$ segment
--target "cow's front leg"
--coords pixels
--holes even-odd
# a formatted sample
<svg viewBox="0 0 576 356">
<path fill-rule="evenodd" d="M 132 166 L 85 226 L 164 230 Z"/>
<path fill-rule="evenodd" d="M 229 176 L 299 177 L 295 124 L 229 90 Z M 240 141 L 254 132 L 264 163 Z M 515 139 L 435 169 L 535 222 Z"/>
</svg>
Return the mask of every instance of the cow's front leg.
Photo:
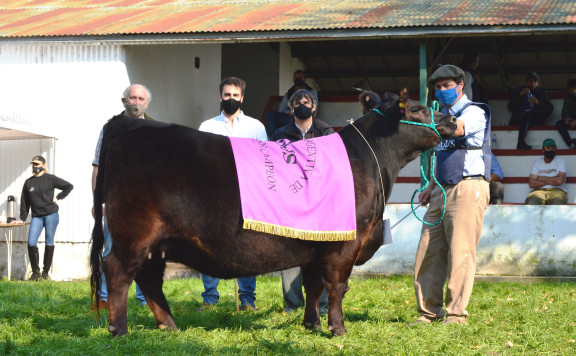
<svg viewBox="0 0 576 356">
<path fill-rule="evenodd" d="M 123 335 L 128 333 L 127 324 L 127 302 L 128 290 L 134 278 L 126 274 L 122 266 L 113 252 L 107 256 L 103 267 L 106 279 L 108 294 L 109 326 L 108 330 L 115 336 Z"/>
<path fill-rule="evenodd" d="M 347 331 L 344 325 L 343 311 L 342 306 L 344 295 L 349 289 L 346 281 L 343 283 L 339 281 L 329 282 L 326 285 L 329 301 L 328 329 L 333 335 L 338 336 L 345 335 Z"/>
<path fill-rule="evenodd" d="M 327 266 L 328 270 L 325 277 L 326 282 L 326 286 L 329 302 L 328 329 L 336 336 L 346 335 L 347 331 L 344 325 L 343 311 L 342 306 L 345 293 L 349 290 L 348 283 L 348 279 L 352 270 L 353 262 L 351 261 L 347 262 L 339 261 Z"/>
<path fill-rule="evenodd" d="M 301 270 L 302 271 L 303 283 L 306 295 L 305 311 L 303 323 L 302 324 L 308 329 L 321 330 L 321 325 L 319 311 L 319 299 L 324 287 L 323 281 L 321 275 L 316 269 L 303 267 Z"/>
</svg>

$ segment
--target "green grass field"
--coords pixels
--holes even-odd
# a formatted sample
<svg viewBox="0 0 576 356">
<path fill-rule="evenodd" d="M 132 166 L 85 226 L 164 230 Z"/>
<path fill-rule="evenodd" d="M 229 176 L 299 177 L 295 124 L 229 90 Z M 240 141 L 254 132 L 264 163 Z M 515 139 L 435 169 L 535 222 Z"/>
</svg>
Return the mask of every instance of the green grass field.
<svg viewBox="0 0 576 356">
<path fill-rule="evenodd" d="M 473 355 L 576 355 L 576 284 L 555 282 L 533 283 L 498 283 L 476 282 L 469 309 L 470 315 L 467 325 L 418 325 L 410 328 L 406 324 L 418 318 L 411 277 L 369 278 L 352 278 L 344 303 L 344 313 L 348 335 L 333 338 L 327 329 L 327 317 L 322 318 L 323 331 L 308 331 L 301 325 L 303 314 L 301 310 L 289 315 L 283 313 L 280 277 L 257 277 L 257 312 L 235 312 L 234 281 L 221 281 L 219 288 L 221 295 L 219 306 L 202 313 L 195 312 L 201 305 L 202 282 L 197 278 L 166 281 L 164 289 L 180 332 L 169 332 L 156 329 L 154 319 L 148 308 L 140 308 L 134 297 L 134 285 L 130 289 L 128 322 L 130 335 L 113 339 L 108 332 L 106 311 L 98 322 L 90 311 L 88 282 L 16 282 L 0 281 L 0 354 L 33 355 L 189 355 L 194 354 L 255 355 Z"/>
</svg>

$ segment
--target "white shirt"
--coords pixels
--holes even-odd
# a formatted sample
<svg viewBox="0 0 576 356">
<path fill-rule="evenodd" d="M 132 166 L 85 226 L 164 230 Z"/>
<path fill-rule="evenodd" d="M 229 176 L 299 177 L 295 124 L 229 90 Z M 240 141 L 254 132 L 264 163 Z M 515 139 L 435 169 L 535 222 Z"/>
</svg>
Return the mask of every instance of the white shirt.
<svg viewBox="0 0 576 356">
<path fill-rule="evenodd" d="M 470 105 L 463 111 L 458 119 L 464 122 L 466 146 L 469 147 L 482 147 L 484 139 L 484 131 L 486 127 L 486 122 L 484 110 L 474 105 Z M 485 167 L 483 159 L 483 152 L 480 148 L 476 150 L 467 150 L 465 156 L 463 176 L 484 175 L 485 171 Z M 461 99 L 448 110 L 450 115 L 455 115 L 466 104 L 471 101 L 464 95 Z"/>
<path fill-rule="evenodd" d="M 199 130 L 204 132 L 208 132 L 222 135 L 232 137 L 257 139 L 262 141 L 266 141 L 268 140 L 265 128 L 263 124 L 260 121 L 245 115 L 241 112 L 233 118 L 233 126 L 223 112 L 218 116 L 205 121 L 200 125 Z"/>
<path fill-rule="evenodd" d="M 548 177 L 553 177 L 557 176 L 561 172 L 566 173 L 566 161 L 559 157 L 555 157 L 549 164 L 544 161 L 544 157 L 540 157 L 534 161 L 531 170 L 530 174 L 532 175 Z M 566 187 L 565 178 L 563 182 L 560 186 L 547 185 L 543 186 L 537 189 L 550 188 L 554 188 L 561 189 L 567 192 Z"/>
</svg>

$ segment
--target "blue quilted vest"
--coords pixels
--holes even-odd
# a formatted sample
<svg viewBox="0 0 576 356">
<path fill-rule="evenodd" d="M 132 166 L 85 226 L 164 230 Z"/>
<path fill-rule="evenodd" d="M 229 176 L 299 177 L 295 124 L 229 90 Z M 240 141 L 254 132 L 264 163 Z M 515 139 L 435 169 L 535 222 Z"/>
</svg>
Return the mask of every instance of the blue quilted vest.
<svg viewBox="0 0 576 356">
<path fill-rule="evenodd" d="M 454 115 L 458 118 L 467 107 L 471 105 L 477 106 L 484 110 L 486 122 L 486 127 L 484 131 L 484 138 L 482 146 L 466 146 L 466 141 L 465 137 L 453 137 L 443 141 L 436 147 L 437 163 L 437 167 L 436 172 L 439 183 L 444 184 L 449 184 L 453 185 L 457 184 L 462 180 L 463 176 L 465 155 L 467 150 L 471 150 L 482 149 L 483 153 L 483 159 L 485 166 L 484 178 L 489 182 L 490 178 L 491 159 L 492 155 L 489 141 L 491 132 L 490 125 L 491 111 L 489 105 L 483 103 L 469 102 L 459 111 Z M 441 111 L 447 114 L 448 108 L 444 107 Z"/>
</svg>

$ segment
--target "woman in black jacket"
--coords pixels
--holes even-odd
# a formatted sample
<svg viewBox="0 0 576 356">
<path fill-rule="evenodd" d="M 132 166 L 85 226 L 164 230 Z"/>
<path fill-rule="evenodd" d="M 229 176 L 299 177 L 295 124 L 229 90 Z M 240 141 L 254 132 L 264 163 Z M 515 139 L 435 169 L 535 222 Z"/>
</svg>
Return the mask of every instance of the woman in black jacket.
<svg viewBox="0 0 576 356">
<path fill-rule="evenodd" d="M 56 202 L 65 198 L 73 190 L 73 185 L 66 181 L 54 175 L 48 173 L 47 171 L 45 158 L 41 156 L 36 156 L 31 160 L 33 176 L 27 179 L 24 184 L 21 196 L 20 220 L 16 223 L 21 223 L 27 219 L 29 210 L 31 209 L 32 215 L 28 237 L 28 252 L 32 270 L 32 274 L 29 280 L 47 279 L 52 262 L 54 250 L 54 237 L 59 221 L 59 208 Z M 43 229 L 45 229 L 45 251 L 44 249 L 43 271 L 40 276 L 39 259 L 39 254 L 37 246 L 38 239 Z M 55 197 L 54 193 L 54 188 L 61 190 Z"/>
</svg>

